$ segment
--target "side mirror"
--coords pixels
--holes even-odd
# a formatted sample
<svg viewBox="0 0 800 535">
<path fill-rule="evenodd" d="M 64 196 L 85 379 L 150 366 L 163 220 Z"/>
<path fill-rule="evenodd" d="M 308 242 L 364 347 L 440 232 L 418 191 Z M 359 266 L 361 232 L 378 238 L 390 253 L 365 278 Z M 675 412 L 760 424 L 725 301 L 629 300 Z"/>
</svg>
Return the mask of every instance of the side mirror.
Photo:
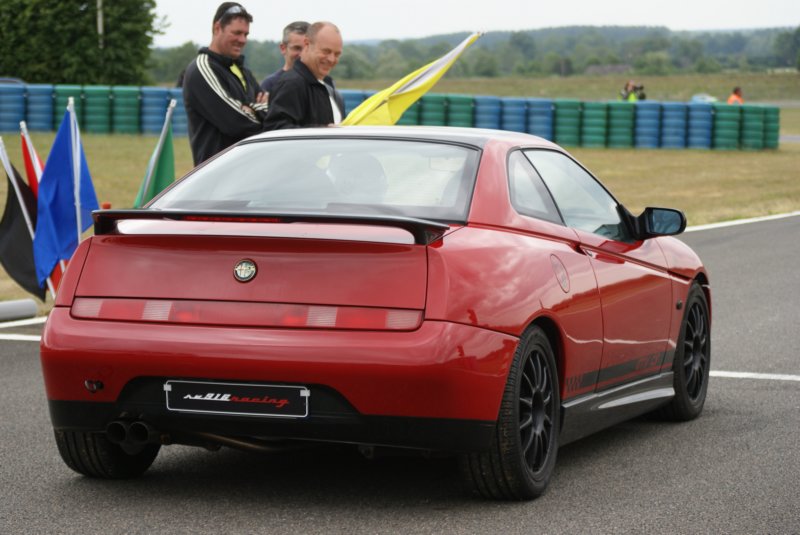
<svg viewBox="0 0 800 535">
<path fill-rule="evenodd" d="M 683 232 L 686 227 L 686 217 L 681 211 L 673 209 L 663 208 L 647 207 L 642 214 L 635 218 L 635 222 L 637 238 L 642 239 L 659 236 L 677 235 Z"/>
</svg>

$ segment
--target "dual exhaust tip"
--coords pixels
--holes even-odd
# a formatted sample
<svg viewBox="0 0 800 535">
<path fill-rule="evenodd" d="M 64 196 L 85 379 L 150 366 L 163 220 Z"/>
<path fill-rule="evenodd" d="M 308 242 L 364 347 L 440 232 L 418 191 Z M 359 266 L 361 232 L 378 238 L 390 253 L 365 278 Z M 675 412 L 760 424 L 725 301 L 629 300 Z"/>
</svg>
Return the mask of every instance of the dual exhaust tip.
<svg viewBox="0 0 800 535">
<path fill-rule="evenodd" d="M 133 448 L 142 447 L 148 444 L 161 444 L 161 434 L 157 430 L 147 423 L 139 420 L 135 421 L 115 420 L 106 425 L 106 436 L 109 441 L 124 447 Z"/>
</svg>

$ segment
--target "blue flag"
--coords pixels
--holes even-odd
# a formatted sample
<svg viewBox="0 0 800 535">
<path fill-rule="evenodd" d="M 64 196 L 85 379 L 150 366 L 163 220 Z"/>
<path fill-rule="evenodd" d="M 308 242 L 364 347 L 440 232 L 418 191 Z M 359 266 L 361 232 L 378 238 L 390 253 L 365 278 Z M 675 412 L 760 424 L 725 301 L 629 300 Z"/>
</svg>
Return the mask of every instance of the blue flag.
<svg viewBox="0 0 800 535">
<path fill-rule="evenodd" d="M 37 279 L 42 287 L 58 262 L 69 259 L 77 247 L 81 233 L 92 225 L 91 211 L 99 208 L 97 199 L 80 139 L 77 121 L 72 110 L 68 109 L 59 128 L 44 168 L 39 186 L 37 220 L 34 241 L 34 256 Z"/>
</svg>

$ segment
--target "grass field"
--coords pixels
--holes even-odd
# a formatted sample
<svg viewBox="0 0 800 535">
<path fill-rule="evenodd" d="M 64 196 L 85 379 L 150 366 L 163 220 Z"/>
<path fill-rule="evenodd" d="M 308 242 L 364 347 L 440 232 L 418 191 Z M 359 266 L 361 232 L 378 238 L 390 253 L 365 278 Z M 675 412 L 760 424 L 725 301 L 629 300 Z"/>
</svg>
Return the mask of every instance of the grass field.
<svg viewBox="0 0 800 535">
<path fill-rule="evenodd" d="M 695 225 L 800 210 L 800 143 L 787 143 L 774 151 L 637 150 L 572 148 L 570 152 L 597 175 L 625 205 L 636 213 L 646 206 L 676 207 L 686 213 L 690 225 Z M 99 202 L 110 202 L 113 208 L 130 208 L 141 183 L 148 160 L 157 140 L 156 136 L 106 135 L 83 134 L 82 139 Z M 745 87 L 756 87 L 765 100 L 781 101 L 781 135 L 800 136 L 800 77 L 794 75 L 793 83 L 780 76 L 780 83 L 762 75 L 741 84 Z M 464 92 L 472 94 L 523 94 L 514 90 L 517 83 L 540 88 L 551 79 L 509 80 L 502 91 L 470 83 Z M 174 137 L 176 175 L 181 176 L 191 169 L 192 161 L 187 137 Z M 0 269 L 0 300 L 24 298 L 28 296 Z M 19 134 L 5 133 L 3 138 L 12 163 L 23 173 Z M 46 159 L 54 138 L 54 133 L 36 133 L 31 136 L 39 154 Z M 681 77 L 669 77 L 660 83 L 672 91 L 666 99 L 681 100 L 677 89 L 689 83 Z M 460 92 L 454 84 L 463 84 L 463 80 L 444 80 L 436 88 L 438 92 Z M 585 85 L 579 94 L 558 93 L 562 96 L 589 100 L 587 93 L 596 90 Z M 707 85 L 728 83 L 730 79 L 706 79 Z M 0 199 L 5 199 L 7 182 L 0 182 Z M 563 89 L 564 79 L 560 79 L 548 90 Z M 773 93 L 772 83 L 781 87 L 782 93 Z M 597 78 L 607 85 L 614 79 Z M 656 80 L 642 79 L 647 86 Z"/>
<path fill-rule="evenodd" d="M 664 76 L 633 76 L 636 82 L 644 85 L 648 99 L 664 101 L 688 101 L 693 94 L 706 93 L 722 101 L 726 100 L 734 86 L 742 86 L 746 102 L 783 102 L 789 100 L 800 100 L 800 75 L 795 72 L 770 74 L 754 73 L 688 74 Z M 502 78 L 453 78 L 446 76 L 434 87 L 433 92 L 440 93 L 555 98 L 573 98 L 587 101 L 615 99 L 629 75 L 618 76 L 522 77 Z M 392 84 L 395 80 L 342 80 L 336 84 L 344 88 L 372 90 L 382 89 Z"/>
</svg>

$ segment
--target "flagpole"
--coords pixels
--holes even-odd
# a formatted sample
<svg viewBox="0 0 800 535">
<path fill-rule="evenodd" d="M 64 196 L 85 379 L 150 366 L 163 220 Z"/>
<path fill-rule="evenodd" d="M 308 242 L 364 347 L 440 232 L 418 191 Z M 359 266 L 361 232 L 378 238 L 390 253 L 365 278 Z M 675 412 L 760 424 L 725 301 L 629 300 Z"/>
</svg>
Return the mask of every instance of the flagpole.
<svg viewBox="0 0 800 535">
<path fill-rule="evenodd" d="M 171 119 L 176 105 L 177 104 L 175 99 L 171 99 L 165 116 L 165 119 L 156 148 L 151 157 L 148 163 L 144 185 L 142 191 L 143 198 L 147 198 L 148 193 L 155 170 L 156 165 L 160 157 L 166 137 L 167 130 L 171 123 Z"/>
<path fill-rule="evenodd" d="M 32 241 L 34 238 L 34 230 L 33 225 L 21 192 L 17 183 L 15 177 L 2 137 L 0 135 L 0 158 L 14 190 L 28 230 Z M 47 285 L 52 297 L 55 299 L 55 291 L 49 277 L 47 280 Z"/>
<path fill-rule="evenodd" d="M 70 131 L 71 149 L 74 183 L 73 187 L 74 195 L 74 201 L 76 213 L 77 231 L 77 242 L 80 244 L 82 231 L 80 192 L 81 165 L 80 156 L 80 146 L 79 133 L 74 105 L 74 97 L 69 97 L 67 108 L 70 118 Z"/>
</svg>

